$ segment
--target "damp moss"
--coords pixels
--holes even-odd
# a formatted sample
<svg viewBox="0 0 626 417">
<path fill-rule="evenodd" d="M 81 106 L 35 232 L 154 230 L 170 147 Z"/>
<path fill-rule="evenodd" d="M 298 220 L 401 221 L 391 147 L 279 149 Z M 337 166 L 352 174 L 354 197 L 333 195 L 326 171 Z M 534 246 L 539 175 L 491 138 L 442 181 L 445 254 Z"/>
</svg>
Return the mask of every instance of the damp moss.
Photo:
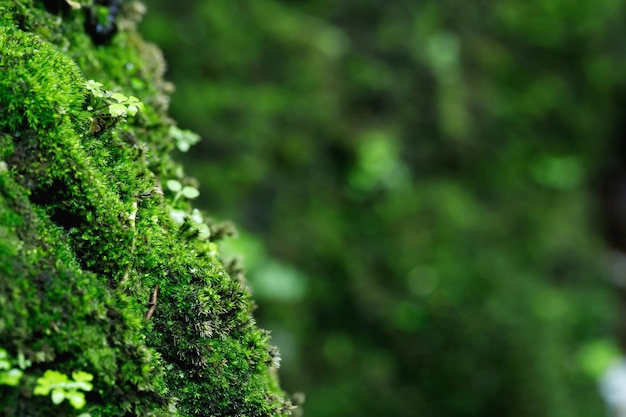
<svg viewBox="0 0 626 417">
<path fill-rule="evenodd" d="M 169 154 L 176 144 L 167 110 L 169 86 L 162 78 L 165 65 L 157 48 L 144 42 L 134 29 L 142 8 L 138 3 L 116 5 L 115 33 L 96 38 L 87 30 L 91 11 L 80 2 L 14 0 L 0 5 L 0 190 L 0 346 L 14 355 L 22 355 L 33 364 L 18 388 L 0 387 L 0 414 L 8 416 L 74 415 L 68 404 L 55 406 L 47 398 L 28 395 L 34 379 L 49 368 L 68 374 L 79 369 L 94 375 L 94 390 L 87 394 L 87 412 L 94 416 L 287 416 L 292 407 L 277 383 L 275 372 L 279 359 L 265 332 L 256 327 L 251 312 L 252 301 L 244 283 L 224 268 L 215 239 L 221 235 L 219 227 L 199 219 L 215 232 L 210 239 L 200 234 L 189 202 L 163 189 L 167 179 L 193 185 Z M 109 92 L 137 96 L 144 104 L 142 111 L 133 116 L 108 115 L 94 108 L 93 92 L 86 87 L 89 79 L 100 83 Z M 181 222 L 173 221 L 172 212 L 187 213 Z"/>
</svg>

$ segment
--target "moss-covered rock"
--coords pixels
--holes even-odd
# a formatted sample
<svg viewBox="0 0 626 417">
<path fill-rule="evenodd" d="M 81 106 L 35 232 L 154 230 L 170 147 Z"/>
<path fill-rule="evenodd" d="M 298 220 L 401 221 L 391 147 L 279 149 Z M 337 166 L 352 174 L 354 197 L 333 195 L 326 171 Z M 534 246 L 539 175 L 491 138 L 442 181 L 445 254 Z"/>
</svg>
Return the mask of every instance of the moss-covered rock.
<svg viewBox="0 0 626 417">
<path fill-rule="evenodd" d="M 223 226 L 211 223 L 189 205 L 195 185 L 168 155 L 182 135 L 166 115 L 169 85 L 162 79 L 164 64 L 157 48 L 144 42 L 134 29 L 143 8 L 139 3 L 13 0 L 0 2 L 0 332 L 0 345 L 23 371 L 18 383 L 0 385 L 0 414 L 7 416 L 75 415 L 85 411 L 93 416 L 273 416 L 289 414 L 291 406 L 278 386 L 274 373 L 280 359 L 269 343 L 267 333 L 255 327 L 249 294 L 238 274 L 230 276 L 223 264 L 215 241 L 226 232 Z M 86 406 L 77 412 L 67 400 L 55 405 L 48 396 L 32 395 L 38 379 L 49 369 L 69 375 L 78 370 L 93 375 L 93 389 L 86 394 Z"/>
</svg>

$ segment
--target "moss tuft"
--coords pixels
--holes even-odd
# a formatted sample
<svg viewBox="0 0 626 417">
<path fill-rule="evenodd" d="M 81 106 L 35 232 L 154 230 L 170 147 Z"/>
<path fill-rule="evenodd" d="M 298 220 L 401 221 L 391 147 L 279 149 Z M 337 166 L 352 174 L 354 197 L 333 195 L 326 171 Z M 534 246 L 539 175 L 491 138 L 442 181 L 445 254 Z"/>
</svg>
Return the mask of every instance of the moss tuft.
<svg viewBox="0 0 626 417">
<path fill-rule="evenodd" d="M 35 379 L 49 368 L 67 374 L 80 370 L 94 375 L 94 390 L 88 394 L 86 410 L 93 416 L 274 416 L 288 414 L 291 407 L 278 386 L 273 370 L 279 361 L 266 333 L 256 327 L 251 314 L 252 302 L 240 275 L 232 278 L 224 269 L 215 240 L 231 230 L 202 219 L 185 200 L 163 191 L 165 180 L 175 178 L 183 184 L 191 184 L 168 154 L 176 144 L 172 121 L 166 116 L 168 84 L 162 80 L 164 65 L 158 49 L 145 43 L 133 29 L 133 10 L 121 8 L 115 15 L 115 27 L 121 30 L 99 47 L 85 30 L 90 13 L 63 7 L 56 16 L 41 2 L 21 0 L 0 8 L 0 111 L 4 115 L 0 123 L 0 281 L 0 346 L 14 355 L 22 355 L 33 363 L 17 390 L 0 388 L 0 412 L 4 415 L 72 415 L 69 404 L 53 405 L 47 398 L 30 396 Z M 146 106 L 133 117 L 108 116 L 94 108 L 92 91 L 86 87 L 88 78 L 100 82 L 108 91 L 139 97 Z M 202 231 L 214 232 L 209 240 L 187 219 L 182 225 L 172 220 L 172 212 L 186 213 L 185 218 L 204 223 Z"/>
</svg>

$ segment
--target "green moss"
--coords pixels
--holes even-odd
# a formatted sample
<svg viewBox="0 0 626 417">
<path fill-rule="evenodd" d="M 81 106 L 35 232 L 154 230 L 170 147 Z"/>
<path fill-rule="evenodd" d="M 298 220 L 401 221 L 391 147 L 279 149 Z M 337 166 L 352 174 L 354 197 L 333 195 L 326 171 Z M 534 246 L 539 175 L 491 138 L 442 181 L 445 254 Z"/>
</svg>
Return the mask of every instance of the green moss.
<svg viewBox="0 0 626 417">
<path fill-rule="evenodd" d="M 8 168 L 0 173 L 0 273 L 0 345 L 13 353 L 21 352 L 35 363 L 20 392 L 47 368 L 67 373 L 81 369 L 94 375 L 94 392 L 87 395 L 87 410 L 94 416 L 162 415 L 267 416 L 287 414 L 290 407 L 278 386 L 273 371 L 278 361 L 266 334 L 255 326 L 251 313 L 251 299 L 240 279 L 231 279 L 222 264 L 214 242 L 199 238 L 187 222 L 180 227 L 169 218 L 172 208 L 191 213 L 190 203 L 163 192 L 163 180 L 173 178 L 189 183 L 167 153 L 176 145 L 170 134 L 173 123 L 166 115 L 168 84 L 162 81 L 163 64 L 157 49 L 144 43 L 133 29 L 132 10 L 126 10 L 119 23 L 123 30 L 108 45 L 95 47 L 84 30 L 84 12 L 67 10 L 60 18 L 46 11 L 42 3 L 19 0 L 0 8 L 0 110 L 0 154 Z M 92 108 L 86 79 L 96 79 L 108 89 L 141 98 L 146 110 L 134 117 L 105 119 Z M 4 390 L 0 397 L 3 415 L 50 415 L 73 410 Z M 153 315 L 146 319 L 152 293 L 158 295 Z"/>
</svg>

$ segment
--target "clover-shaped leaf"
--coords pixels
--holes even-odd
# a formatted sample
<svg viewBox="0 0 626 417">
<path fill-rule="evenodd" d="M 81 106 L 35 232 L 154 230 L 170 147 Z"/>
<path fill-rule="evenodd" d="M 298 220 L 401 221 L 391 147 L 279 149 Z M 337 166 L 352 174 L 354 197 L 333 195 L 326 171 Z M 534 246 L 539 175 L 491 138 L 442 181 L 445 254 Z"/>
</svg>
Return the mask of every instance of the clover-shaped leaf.
<svg viewBox="0 0 626 417">
<path fill-rule="evenodd" d="M 76 371 L 72 373 L 72 377 L 74 381 L 81 382 L 88 382 L 93 380 L 93 375 L 89 373 L 82 371 Z"/>
<path fill-rule="evenodd" d="M 86 403 L 85 396 L 82 392 L 73 391 L 69 391 L 64 394 L 74 409 L 80 409 L 84 407 Z"/>
<path fill-rule="evenodd" d="M 65 399 L 66 395 L 65 390 L 62 388 L 56 388 L 52 390 L 51 395 L 51 399 L 53 403 L 58 405 L 59 404 Z"/>
<path fill-rule="evenodd" d="M 198 197 L 200 193 L 199 192 L 196 188 L 189 186 L 185 186 L 181 191 L 182 195 L 186 198 L 191 199 L 197 198 Z"/>
<path fill-rule="evenodd" d="M 52 389 L 58 386 L 62 386 L 66 384 L 69 380 L 66 375 L 56 371 L 51 370 L 47 370 L 42 377 L 37 379 L 37 384 L 34 390 L 34 395 L 48 395 Z"/>
<path fill-rule="evenodd" d="M 129 104 L 127 108 L 127 111 L 130 116 L 134 116 L 139 112 L 139 108 L 137 105 Z"/>
<path fill-rule="evenodd" d="M 91 79 L 86 82 L 85 86 L 88 91 L 95 97 L 104 97 L 103 84 L 99 82 L 97 82 L 92 79 Z"/>
<path fill-rule="evenodd" d="M 43 376 L 37 379 L 37 385 L 34 390 L 34 395 L 51 395 L 51 399 L 54 404 L 61 404 L 66 398 L 75 409 L 83 408 L 86 402 L 84 394 L 77 390 L 89 391 L 93 389 L 93 385 L 89 382 L 93 379 L 93 375 L 86 372 L 77 371 L 72 374 L 73 381 L 66 375 L 56 371 L 48 370 Z"/>
<path fill-rule="evenodd" d="M 119 103 L 123 103 L 127 101 L 129 99 L 123 94 L 118 92 L 111 94 L 111 98 L 119 102 Z"/>
<path fill-rule="evenodd" d="M 175 126 L 171 126 L 169 130 L 170 136 L 176 141 L 176 145 L 181 152 L 186 152 L 189 150 L 190 146 L 195 144 L 200 141 L 200 136 L 193 132 L 189 130 L 183 130 Z"/>
<path fill-rule="evenodd" d="M 127 115 L 127 108 L 123 104 L 115 103 L 114 103 L 109 105 L 109 112 L 111 116 L 116 117 L 123 117 Z"/>
<path fill-rule="evenodd" d="M 139 111 L 143 111 L 143 104 L 138 98 L 134 96 L 130 96 L 126 102 L 125 104 L 126 104 L 128 112 L 131 116 L 135 116 Z"/>
<path fill-rule="evenodd" d="M 172 179 L 171 179 L 167 181 L 166 184 L 169 190 L 176 193 L 180 192 L 182 189 L 182 185 L 179 181 Z"/>
<path fill-rule="evenodd" d="M 86 372 L 80 371 L 76 371 L 72 373 L 72 377 L 75 382 L 72 385 L 77 389 L 85 391 L 90 391 L 93 389 L 93 385 L 89 382 L 93 380 L 93 375 Z"/>
<path fill-rule="evenodd" d="M 13 368 L 6 372 L 0 372 L 0 385 L 18 386 L 20 380 L 23 375 L 22 371 L 16 368 Z"/>
</svg>

